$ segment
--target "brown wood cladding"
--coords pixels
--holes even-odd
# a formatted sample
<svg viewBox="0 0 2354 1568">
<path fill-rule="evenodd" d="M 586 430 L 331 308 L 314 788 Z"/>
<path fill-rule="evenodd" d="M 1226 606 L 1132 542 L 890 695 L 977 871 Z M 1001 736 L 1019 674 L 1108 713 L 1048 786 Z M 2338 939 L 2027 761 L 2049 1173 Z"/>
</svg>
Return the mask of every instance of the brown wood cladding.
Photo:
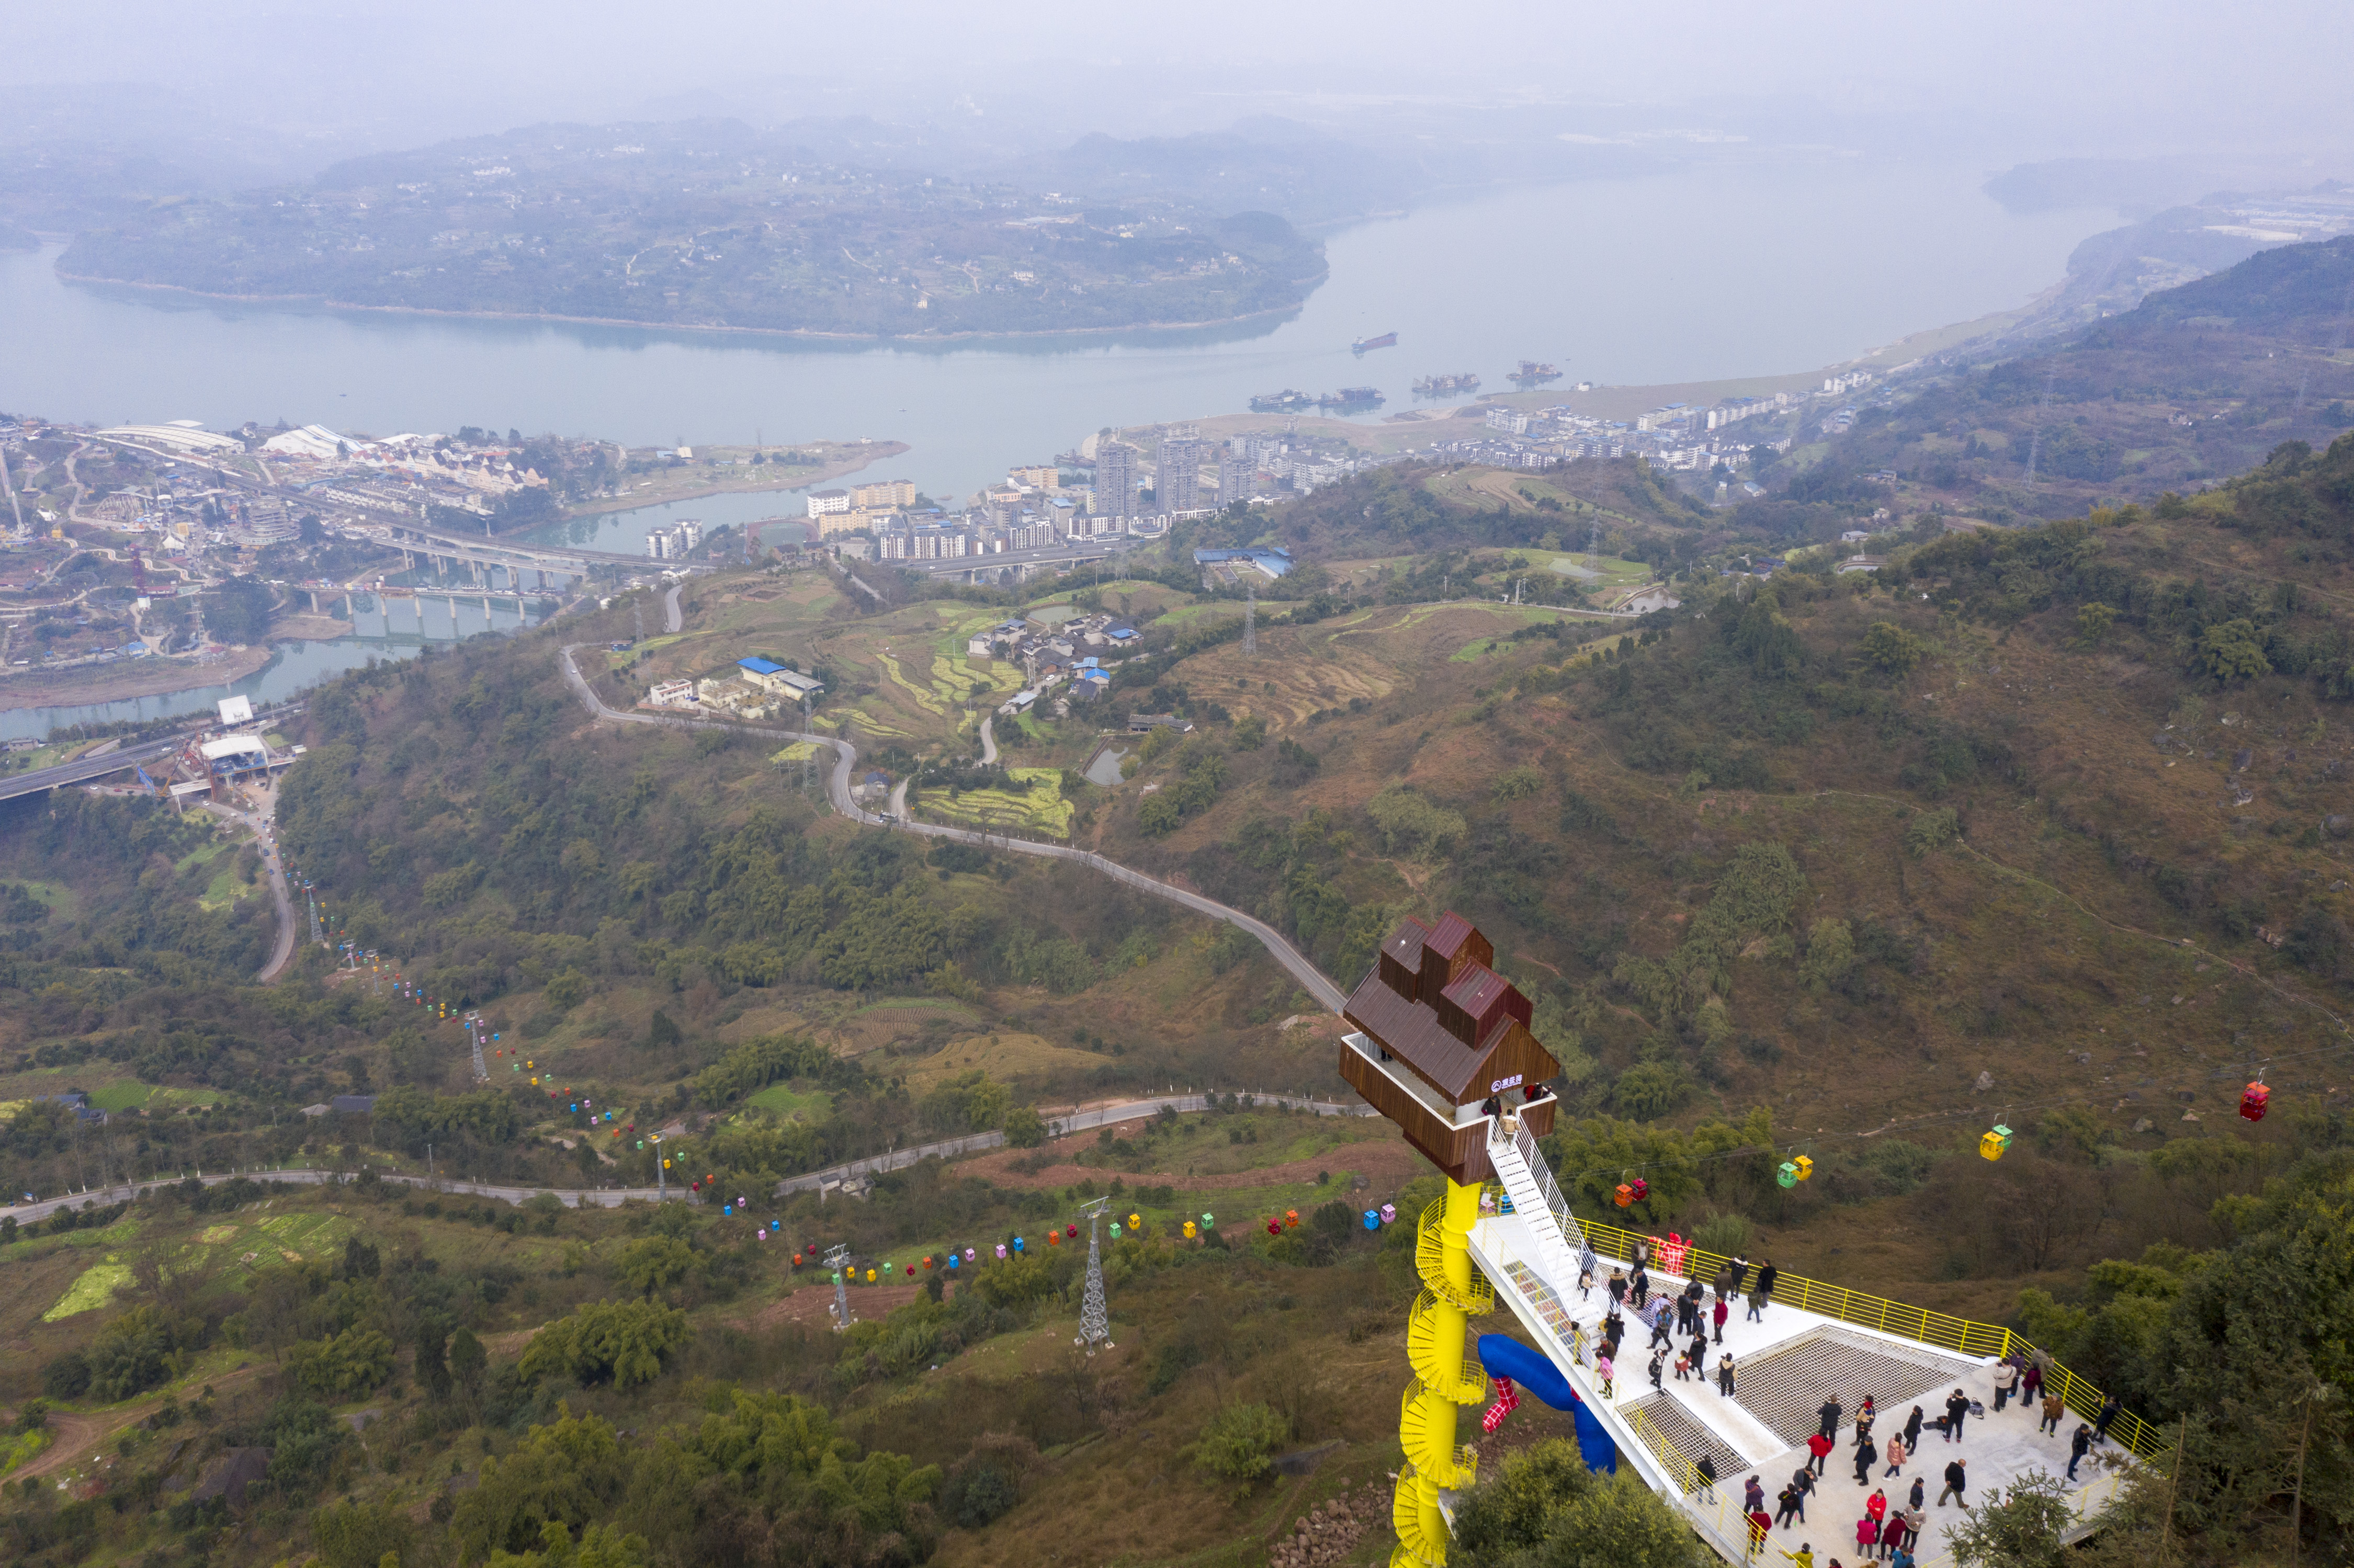
<svg viewBox="0 0 2354 1568">
<path fill-rule="evenodd" d="M 1344 1043 L 1341 1047 L 1339 1066 L 1341 1077 L 1381 1114 L 1402 1128 L 1410 1144 L 1457 1183 L 1466 1185 L 1492 1179 L 1493 1171 L 1485 1150 L 1486 1123 L 1482 1121 L 1467 1128 L 1452 1128 L 1422 1103 L 1389 1079 L 1359 1052 Z M 1550 1128 L 1551 1107 L 1546 1106 L 1546 1127 Z"/>
</svg>

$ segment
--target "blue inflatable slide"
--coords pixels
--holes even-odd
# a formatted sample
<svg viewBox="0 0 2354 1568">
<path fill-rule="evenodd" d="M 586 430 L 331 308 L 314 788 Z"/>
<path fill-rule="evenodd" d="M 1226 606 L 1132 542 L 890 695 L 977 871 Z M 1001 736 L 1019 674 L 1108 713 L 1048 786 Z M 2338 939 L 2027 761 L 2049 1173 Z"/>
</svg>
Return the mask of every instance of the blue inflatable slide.
<svg viewBox="0 0 2354 1568">
<path fill-rule="evenodd" d="M 1545 1354 L 1501 1334 L 1484 1334 L 1478 1340 L 1478 1354 L 1482 1366 L 1490 1375 L 1510 1377 L 1520 1388 L 1553 1408 L 1572 1414 L 1579 1450 L 1591 1471 L 1616 1475 L 1617 1453 L 1610 1436 Z"/>
</svg>

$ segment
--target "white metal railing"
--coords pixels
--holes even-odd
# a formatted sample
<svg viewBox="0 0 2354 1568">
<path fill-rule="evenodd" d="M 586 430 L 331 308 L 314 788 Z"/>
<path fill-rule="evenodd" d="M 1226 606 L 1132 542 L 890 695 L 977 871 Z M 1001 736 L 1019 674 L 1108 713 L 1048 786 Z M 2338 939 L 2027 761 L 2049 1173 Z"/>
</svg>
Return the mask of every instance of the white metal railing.
<svg viewBox="0 0 2354 1568">
<path fill-rule="evenodd" d="M 1523 1119 L 1515 1124 L 1514 1139 L 1516 1148 L 1561 1230 L 1564 1242 L 1574 1256 L 1584 1250 L 1584 1237 L 1533 1136 Z"/>
</svg>

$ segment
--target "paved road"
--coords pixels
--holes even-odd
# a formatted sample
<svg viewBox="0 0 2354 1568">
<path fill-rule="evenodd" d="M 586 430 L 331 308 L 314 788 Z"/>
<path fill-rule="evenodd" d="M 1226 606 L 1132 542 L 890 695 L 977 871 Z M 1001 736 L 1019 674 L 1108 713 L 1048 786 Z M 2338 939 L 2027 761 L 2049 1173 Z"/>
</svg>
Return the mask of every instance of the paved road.
<svg viewBox="0 0 2354 1568">
<path fill-rule="evenodd" d="M 994 712 L 985 715 L 980 733 L 981 747 L 981 761 L 984 766 L 994 766 L 1000 758 L 993 735 L 993 725 Z"/>
<path fill-rule="evenodd" d="M 683 629 L 683 619 L 679 599 L 681 585 L 673 584 L 663 596 L 664 612 L 664 631 L 669 634 L 678 634 Z"/>
<path fill-rule="evenodd" d="M 295 916 L 291 898 L 291 891 L 269 819 L 215 801 L 199 802 L 202 808 L 243 825 L 253 833 L 257 845 L 261 848 L 276 910 L 277 933 L 270 957 L 255 977 L 258 982 L 268 983 L 278 979 L 292 957 L 297 938 Z"/>
<path fill-rule="evenodd" d="M 656 1188 L 549 1189 L 378 1172 L 380 1180 L 443 1194 L 478 1196 L 519 1204 L 547 1192 L 569 1207 L 616 1207 L 630 1200 L 655 1202 L 663 1191 Z M 899 1150 L 790 1178 L 777 1184 L 775 1196 L 814 1191 L 845 1177 L 904 1169 L 928 1158 L 951 1158 L 1002 1146 L 1004 1134 L 991 1131 Z M 1184 1115 L 1207 1109 L 1206 1096 L 1185 1094 L 1064 1111 L 1047 1118 L 1055 1136 L 1152 1117 L 1166 1104 Z M 187 1178 L 178 1175 L 0 1207 L 0 1214 L 27 1224 L 65 1206 L 106 1205 L 180 1183 Z M 239 1179 L 316 1185 L 337 1181 L 336 1172 L 298 1168 L 199 1173 L 200 1183 L 211 1187 Z M 1376 1114 L 1369 1105 L 1257 1095 L 1257 1103 L 1281 1105 L 1329 1116 L 1371 1116 Z M 670 1190 L 673 1196 L 687 1196 L 683 1183 Z"/>
<path fill-rule="evenodd" d="M 835 810 L 856 822 L 932 837 L 949 838 L 1003 852 L 1080 862 L 1139 890 L 1236 926 L 1257 938 L 1320 1005 L 1336 1013 L 1346 1001 L 1345 993 L 1274 928 L 1257 918 L 1200 895 L 1140 873 L 1092 852 L 934 823 L 898 821 L 863 810 L 853 800 L 850 788 L 858 753 L 845 739 L 811 733 L 786 732 L 793 737 L 833 749 L 837 760 L 828 779 L 828 793 Z M 568 684 L 590 712 L 601 720 L 689 729 L 737 730 L 739 726 L 717 721 L 623 713 L 605 705 L 579 673 L 573 658 L 576 644 L 562 649 L 559 662 Z"/>
<path fill-rule="evenodd" d="M 49 768 L 0 778 L 0 800 L 94 779 L 169 754 L 182 743 L 177 736 L 123 747 L 106 754 Z"/>
</svg>

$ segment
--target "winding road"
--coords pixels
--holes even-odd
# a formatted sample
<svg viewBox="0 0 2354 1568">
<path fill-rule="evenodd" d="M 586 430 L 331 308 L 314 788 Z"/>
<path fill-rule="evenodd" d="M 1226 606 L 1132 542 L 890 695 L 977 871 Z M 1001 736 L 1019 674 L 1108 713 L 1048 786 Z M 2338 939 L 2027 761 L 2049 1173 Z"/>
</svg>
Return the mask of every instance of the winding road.
<svg viewBox="0 0 2354 1568">
<path fill-rule="evenodd" d="M 846 739 L 810 733 L 788 732 L 794 738 L 831 748 L 837 758 L 827 779 L 828 794 L 834 810 L 858 823 L 972 843 L 995 851 L 1079 862 L 1138 890 L 1239 927 L 1256 938 L 1323 1008 L 1338 1013 L 1346 994 L 1271 926 L 1239 910 L 1137 871 L 1093 852 L 940 824 L 898 821 L 863 810 L 850 792 L 858 752 Z M 573 655 L 581 643 L 563 647 L 558 659 L 565 679 L 580 701 L 600 721 L 683 729 L 738 730 L 739 726 L 717 721 L 627 713 L 610 708 L 595 693 L 578 667 Z"/>
<path fill-rule="evenodd" d="M 378 1171 L 378 1180 L 443 1194 L 483 1197 L 517 1204 L 551 1193 L 568 1207 L 617 1207 L 629 1201 L 656 1202 L 665 1192 L 657 1188 L 542 1188 Z M 928 1158 L 949 1159 L 1004 1146 L 1004 1133 L 993 1130 L 893 1150 L 785 1179 L 773 1189 L 775 1197 L 816 1191 L 843 1178 L 906 1169 Z M 1208 1110 L 1208 1095 L 1187 1093 L 1046 1113 L 1052 1136 L 1057 1138 L 1113 1124 L 1153 1118 L 1165 1106 L 1182 1115 Z M 0 1214 L 27 1224 L 67 1206 L 109 1205 L 184 1182 L 189 1177 L 179 1175 L 69 1193 L 29 1202 L 0 1206 Z M 303 1168 L 198 1173 L 195 1179 L 208 1188 L 239 1179 L 321 1186 L 353 1180 L 349 1173 Z M 1278 1105 L 1320 1116 L 1369 1117 L 1378 1114 L 1367 1104 L 1258 1094 L 1245 1089 L 1261 1105 Z M 676 1196 L 692 1199 L 683 1184 Z"/>
<path fill-rule="evenodd" d="M 296 942 L 296 918 L 291 897 L 291 890 L 268 819 L 219 802 L 203 801 L 200 807 L 244 826 L 254 834 L 254 842 L 261 851 L 275 906 L 277 931 L 271 955 L 254 979 L 267 984 L 278 979 L 292 958 Z"/>
</svg>

